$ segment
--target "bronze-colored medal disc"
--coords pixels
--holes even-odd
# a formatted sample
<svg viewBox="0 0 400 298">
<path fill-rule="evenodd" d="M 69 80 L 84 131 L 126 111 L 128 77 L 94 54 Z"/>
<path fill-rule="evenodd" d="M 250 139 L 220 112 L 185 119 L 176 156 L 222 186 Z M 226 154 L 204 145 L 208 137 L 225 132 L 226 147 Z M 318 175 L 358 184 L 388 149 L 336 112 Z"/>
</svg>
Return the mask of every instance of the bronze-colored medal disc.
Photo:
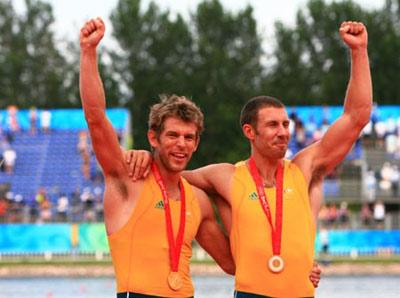
<svg viewBox="0 0 400 298">
<path fill-rule="evenodd" d="M 171 289 L 175 291 L 178 291 L 182 286 L 182 279 L 178 272 L 170 272 L 168 276 L 168 283 Z"/>
<path fill-rule="evenodd" d="M 268 262 L 268 267 L 273 273 L 277 273 L 281 272 L 284 268 L 284 262 L 281 256 L 277 255 L 275 255 L 271 257 Z"/>
</svg>

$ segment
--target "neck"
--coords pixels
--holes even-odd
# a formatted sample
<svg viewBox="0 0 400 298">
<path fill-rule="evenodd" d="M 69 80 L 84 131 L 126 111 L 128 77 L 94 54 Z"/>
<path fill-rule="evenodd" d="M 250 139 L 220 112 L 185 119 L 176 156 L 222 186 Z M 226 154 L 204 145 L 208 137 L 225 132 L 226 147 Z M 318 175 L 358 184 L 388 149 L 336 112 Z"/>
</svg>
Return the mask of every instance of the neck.
<svg viewBox="0 0 400 298">
<path fill-rule="evenodd" d="M 181 176 L 181 172 L 174 172 L 167 169 L 159 158 L 158 156 L 154 156 L 154 161 L 156 164 L 161 176 L 163 182 L 165 187 L 170 195 L 174 194 L 178 189 L 179 191 L 179 183 Z"/>
<path fill-rule="evenodd" d="M 264 186 L 269 187 L 271 187 L 275 185 L 275 177 L 278 164 L 282 162 L 282 159 L 274 159 L 263 156 L 253 151 L 251 156 L 253 159 L 255 163 L 259 173 L 264 183 Z"/>
</svg>

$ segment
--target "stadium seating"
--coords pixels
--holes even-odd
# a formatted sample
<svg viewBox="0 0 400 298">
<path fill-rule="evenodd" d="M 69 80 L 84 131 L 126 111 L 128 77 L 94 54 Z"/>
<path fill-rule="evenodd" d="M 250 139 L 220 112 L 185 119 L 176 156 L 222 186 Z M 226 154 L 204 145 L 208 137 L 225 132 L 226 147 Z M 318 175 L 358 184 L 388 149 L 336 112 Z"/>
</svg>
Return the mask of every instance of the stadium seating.
<svg viewBox="0 0 400 298">
<path fill-rule="evenodd" d="M 81 189 L 87 186 L 91 186 L 91 183 L 84 178 L 80 170 L 82 161 L 77 150 L 78 132 L 70 130 L 58 130 L 50 133 L 38 133 L 33 135 L 28 132 L 19 132 L 15 134 L 12 146 L 17 151 L 17 160 L 13 176 L 6 173 L 0 173 L 0 183 L 9 183 L 12 191 L 15 195 L 19 194 L 29 201 L 33 199 L 36 192 L 40 187 L 44 187 L 48 190 L 56 190 L 61 193 L 71 193 L 77 188 Z M 96 168 L 96 161 L 94 156 L 91 156 L 91 168 Z"/>
<path fill-rule="evenodd" d="M 25 202 L 33 202 L 38 188 L 44 187 L 51 200 L 55 201 L 60 193 L 69 194 L 77 190 L 81 190 L 87 187 L 92 188 L 98 186 L 98 181 L 93 181 L 93 179 L 86 179 L 81 172 L 82 160 L 77 148 L 80 131 L 87 130 L 86 124 L 81 110 L 52 110 L 52 124 L 50 132 L 43 132 L 39 130 L 33 134 L 28 130 L 27 111 L 19 111 L 20 131 L 14 132 L 12 136 L 13 141 L 11 145 L 17 154 L 17 159 L 13 174 L 0 172 L 0 184 L 8 184 L 13 196 L 20 195 L 24 198 Z M 128 111 L 121 109 L 112 109 L 107 111 L 109 117 L 118 133 L 123 133 L 129 130 L 129 115 Z M 98 168 L 97 162 L 93 153 L 90 157 L 90 166 L 92 177 L 96 175 Z M 0 112 L 1 119 L 5 120 L 6 116 L 3 111 L 3 116 Z"/>
</svg>

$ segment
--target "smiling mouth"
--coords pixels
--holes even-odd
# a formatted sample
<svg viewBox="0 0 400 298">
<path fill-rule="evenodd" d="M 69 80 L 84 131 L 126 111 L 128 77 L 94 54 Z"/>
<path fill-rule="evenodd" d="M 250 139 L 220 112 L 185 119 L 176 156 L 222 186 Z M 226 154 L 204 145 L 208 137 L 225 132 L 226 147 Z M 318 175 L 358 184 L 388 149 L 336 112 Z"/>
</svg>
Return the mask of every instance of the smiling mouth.
<svg viewBox="0 0 400 298">
<path fill-rule="evenodd" d="M 182 160 L 186 158 L 187 156 L 186 154 L 182 153 L 172 153 L 171 156 L 176 159 Z"/>
</svg>

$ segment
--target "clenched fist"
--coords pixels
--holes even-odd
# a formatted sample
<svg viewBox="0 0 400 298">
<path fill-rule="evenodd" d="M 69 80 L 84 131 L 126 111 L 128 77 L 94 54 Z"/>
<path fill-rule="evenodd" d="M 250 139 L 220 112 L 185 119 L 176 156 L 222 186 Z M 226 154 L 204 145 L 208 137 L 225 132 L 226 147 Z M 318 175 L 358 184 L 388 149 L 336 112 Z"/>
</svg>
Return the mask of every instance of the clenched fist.
<svg viewBox="0 0 400 298">
<path fill-rule="evenodd" d="M 80 34 L 80 45 L 82 49 L 87 48 L 95 48 L 103 37 L 104 35 L 105 29 L 105 25 L 102 19 L 98 17 L 99 18 L 89 20 L 81 29 Z"/>
<path fill-rule="evenodd" d="M 342 39 L 348 47 L 352 49 L 363 48 L 367 48 L 368 41 L 368 37 L 366 28 L 363 23 L 359 22 L 347 21 L 341 24 L 339 31 L 340 34 Z"/>
</svg>

